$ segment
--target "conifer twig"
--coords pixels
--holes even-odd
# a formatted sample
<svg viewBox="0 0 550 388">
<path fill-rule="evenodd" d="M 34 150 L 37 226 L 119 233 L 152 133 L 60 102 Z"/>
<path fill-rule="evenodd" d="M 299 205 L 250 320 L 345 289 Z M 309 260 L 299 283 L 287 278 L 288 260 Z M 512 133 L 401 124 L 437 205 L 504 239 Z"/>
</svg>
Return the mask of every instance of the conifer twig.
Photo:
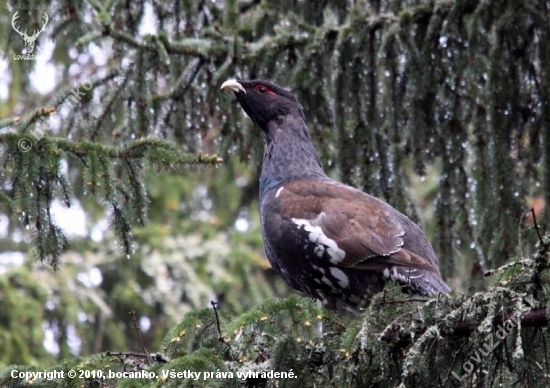
<svg viewBox="0 0 550 388">
<path fill-rule="evenodd" d="M 430 298 L 423 297 L 419 296 L 419 297 L 412 296 L 404 299 L 394 300 L 384 300 L 373 303 L 376 305 L 397 304 L 403 303 L 418 302 L 426 302 L 430 300 Z"/>
<path fill-rule="evenodd" d="M 150 365 L 150 358 L 144 343 L 135 315 L 135 312 L 132 310 L 130 310 L 130 314 L 132 318 L 132 322 L 133 324 L 139 339 L 141 347 L 143 351 L 146 355 L 147 360 L 147 364 Z"/>
<path fill-rule="evenodd" d="M 211 301 L 211 305 L 212 305 L 216 320 L 216 324 L 219 336 L 219 341 L 225 344 L 227 344 L 223 337 L 220 324 L 219 317 L 217 309 L 217 304 L 215 301 Z"/>
<path fill-rule="evenodd" d="M 104 355 L 109 356 L 118 357 L 123 364 L 125 358 L 133 357 L 140 359 L 148 359 L 152 357 L 152 361 L 160 363 L 168 363 L 169 359 L 163 354 L 159 352 L 153 354 L 133 352 L 120 352 L 106 351 Z"/>
<path fill-rule="evenodd" d="M 109 351 L 105 352 L 106 356 L 113 356 L 121 358 L 126 357 L 146 358 L 148 358 L 148 354 L 147 353 L 129 352 L 116 352 Z"/>
<path fill-rule="evenodd" d="M 530 210 L 532 213 L 533 217 L 534 227 L 538 236 L 541 245 L 544 245 L 544 242 L 540 232 L 538 224 L 536 218 L 536 214 L 533 206 Z"/>
</svg>

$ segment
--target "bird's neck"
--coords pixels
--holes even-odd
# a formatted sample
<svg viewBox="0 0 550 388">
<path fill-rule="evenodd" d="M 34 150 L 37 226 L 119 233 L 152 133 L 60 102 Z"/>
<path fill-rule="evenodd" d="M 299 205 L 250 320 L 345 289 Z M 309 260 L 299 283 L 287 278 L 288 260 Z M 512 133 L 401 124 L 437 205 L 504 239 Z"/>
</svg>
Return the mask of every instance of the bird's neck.
<svg viewBox="0 0 550 388">
<path fill-rule="evenodd" d="M 303 120 L 298 127 L 291 125 L 286 125 L 282 126 L 274 123 L 267 131 L 267 142 L 265 148 L 261 175 L 260 180 L 260 196 L 262 196 L 272 189 L 279 187 L 287 181 L 318 178 L 328 178 L 323 170 L 321 162 L 311 142 L 308 131 Z"/>
</svg>

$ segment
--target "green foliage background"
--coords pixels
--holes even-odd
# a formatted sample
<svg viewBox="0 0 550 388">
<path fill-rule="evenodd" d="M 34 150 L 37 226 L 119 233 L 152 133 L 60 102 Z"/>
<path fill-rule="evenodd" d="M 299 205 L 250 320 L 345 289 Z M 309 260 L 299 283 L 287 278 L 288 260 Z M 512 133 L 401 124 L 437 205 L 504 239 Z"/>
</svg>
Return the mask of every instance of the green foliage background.
<svg viewBox="0 0 550 388">
<path fill-rule="evenodd" d="M 4 95 L 0 102 L 0 369 L 0 385 L 25 385 L 9 378 L 15 364 L 22 370 L 63 369 L 140 370 L 298 370 L 297 380 L 208 381 L 71 379 L 35 382 L 33 386 L 245 386 L 492 386 L 503 385 L 547 386 L 546 326 L 548 242 L 537 237 L 528 208 L 533 207 L 544 231 L 550 198 L 550 3 L 546 1 L 297 1 L 291 0 L 141 1 L 36 1 L 46 9 L 19 10 L 19 30 L 39 30 L 47 12 L 50 22 L 36 41 L 35 53 L 47 53 L 45 61 L 14 59 L 24 51 L 24 41 L 10 25 L 15 11 L 6 6 L 0 13 Z M 422 302 L 406 301 L 394 285 L 378 297 L 362 317 L 339 317 L 299 297 L 273 299 L 293 294 L 270 269 L 262 251 L 256 198 L 263 139 L 229 94 L 219 93 L 221 82 L 232 78 L 265 78 L 292 88 L 304 107 L 313 138 L 329 174 L 388 201 L 424 227 L 440 257 L 443 275 L 457 293 Z M 519 326 L 461 382 L 463 366 L 484 345 L 485 337 L 511 316 L 524 317 Z M 85 209 L 87 234 L 78 236 L 62 228 L 53 208 L 61 206 Z M 134 311 L 147 349 L 163 357 L 146 361 L 129 311 Z M 143 21 L 154 21 L 154 33 L 142 33 Z M 220 329 L 209 301 L 218 301 Z M 54 80 L 51 91 L 43 92 L 44 76 Z M 324 321 L 323 337 L 315 335 L 318 321 Z M 535 310 L 525 304 L 525 295 L 535 300 Z M 133 353 L 109 357 L 105 351 Z M 23 153 L 20 141 L 32 147 Z"/>
</svg>

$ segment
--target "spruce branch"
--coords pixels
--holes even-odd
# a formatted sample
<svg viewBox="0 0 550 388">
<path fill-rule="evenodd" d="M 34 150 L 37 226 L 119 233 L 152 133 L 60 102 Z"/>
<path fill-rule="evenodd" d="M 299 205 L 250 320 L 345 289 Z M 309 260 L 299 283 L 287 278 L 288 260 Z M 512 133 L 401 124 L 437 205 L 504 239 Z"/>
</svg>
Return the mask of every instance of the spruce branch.
<svg viewBox="0 0 550 388">
<path fill-rule="evenodd" d="M 152 163 L 162 165 L 171 164 L 175 166 L 182 165 L 195 165 L 199 164 L 212 165 L 216 165 L 223 163 L 223 159 L 219 158 L 216 154 L 212 155 L 206 155 L 201 153 L 195 154 L 191 154 L 180 151 L 178 146 L 171 142 L 162 139 L 154 138 L 141 139 L 132 141 L 121 147 L 107 146 L 100 143 L 85 141 L 74 142 L 66 139 L 58 138 L 52 138 L 52 142 L 61 150 L 70 155 L 81 158 L 85 158 L 94 152 L 110 159 L 145 159 Z"/>
<path fill-rule="evenodd" d="M 122 242 L 121 250 L 128 258 L 133 252 L 133 243 L 134 241 L 132 232 L 132 228 L 130 224 L 128 215 L 126 214 L 126 210 L 117 202 L 110 203 L 111 209 L 110 226 L 114 231 L 117 237 L 118 241 Z"/>
<path fill-rule="evenodd" d="M 132 229 L 134 225 L 145 225 L 147 220 L 149 200 L 143 181 L 142 173 L 147 168 L 153 167 L 174 168 L 197 165 L 217 165 L 223 162 L 217 155 L 189 154 L 185 153 L 175 144 L 162 139 L 150 138 L 135 140 L 118 147 L 87 141 L 74 142 L 68 139 L 52 137 L 46 133 L 32 145 L 32 152 L 22 152 L 19 147 L 19 142 L 29 136 L 24 133 L 7 132 L 0 134 L 0 144 L 4 144 L 6 149 L 4 171 L 12 175 L 11 188 L 9 193 L 4 187 L 0 194 L 0 204 L 8 210 L 10 214 L 17 216 L 26 227 L 32 227 L 34 238 L 34 251 L 38 260 L 49 263 L 54 269 L 59 268 L 61 255 L 69 243 L 64 233 L 55 223 L 50 213 L 52 203 L 59 194 L 65 206 L 70 207 L 74 196 L 72 185 L 66 175 L 60 168 L 60 161 L 67 156 L 74 157 L 80 162 L 84 177 L 85 189 L 105 203 L 110 212 L 110 222 L 125 255 L 133 254 L 133 238 Z M 112 166 L 113 160 L 120 160 L 124 173 L 124 177 L 117 177 Z M 35 117 L 50 114 L 50 110 L 37 110 Z"/>
<path fill-rule="evenodd" d="M 56 112 L 61 111 L 66 102 L 68 107 L 74 107 L 74 101 L 70 100 L 74 98 L 78 101 L 84 98 L 78 95 L 78 90 L 82 91 L 83 84 L 89 83 L 90 88 L 86 89 L 85 97 L 89 99 L 93 90 L 99 86 L 106 85 L 112 80 L 121 74 L 121 70 L 119 68 L 109 69 L 107 74 L 101 77 L 85 81 L 82 83 L 75 85 L 67 85 L 66 87 L 60 88 L 60 90 L 53 94 L 51 98 L 47 101 L 46 105 L 56 107 Z M 131 66 L 125 73 L 131 72 Z M 77 97 L 74 96 L 76 92 Z"/>
<path fill-rule="evenodd" d="M 205 62 L 202 58 L 198 58 L 191 62 L 182 73 L 175 82 L 174 85 L 175 85 L 170 92 L 163 94 L 154 94 L 148 97 L 147 104 L 155 104 L 161 101 L 172 99 L 178 99 L 186 93 L 192 85 L 199 73 Z"/>
<path fill-rule="evenodd" d="M 114 91 L 111 91 L 108 96 L 100 114 L 97 119 L 97 122 L 90 136 L 90 141 L 95 141 L 99 134 L 99 132 L 109 113 L 111 113 L 116 102 L 119 98 L 122 92 L 130 79 L 131 70 L 124 74 L 122 82 L 114 88 Z M 111 74 L 115 76 L 119 74 Z"/>
<path fill-rule="evenodd" d="M 76 40 L 75 45 L 77 47 L 84 47 L 89 44 L 95 41 L 100 39 L 103 35 L 101 31 L 95 30 L 89 32 L 78 39 Z"/>
<path fill-rule="evenodd" d="M 418 333 L 412 333 L 405 327 L 398 325 L 393 325 L 386 330 L 379 338 L 382 342 L 395 345 L 401 348 L 405 348 L 414 342 L 413 338 L 423 334 L 425 329 L 421 329 Z M 455 338 L 458 337 L 467 337 L 479 327 L 480 323 L 473 321 L 459 321 L 454 326 L 444 330 L 439 330 L 439 335 L 443 337 Z M 536 328 L 548 327 L 550 322 L 546 309 L 541 308 L 537 308 L 525 314 L 520 318 L 522 327 L 538 327 Z M 515 315 L 512 313 L 505 313 L 507 314 L 497 316 L 492 319 L 492 326 L 494 330 Z"/>
<path fill-rule="evenodd" d="M 10 126 L 11 126 L 20 122 L 21 118 L 16 116 L 17 117 L 2 119 L 0 119 L 0 129 Z"/>
<path fill-rule="evenodd" d="M 16 208 L 16 206 L 15 201 L 6 194 L 5 194 L 3 190 L 1 190 L 0 193 L 0 202 L 5 208 L 10 213 L 14 213 Z"/>
<path fill-rule="evenodd" d="M 226 54 L 228 50 L 226 42 L 220 42 L 207 38 L 186 38 L 179 41 L 170 41 L 165 34 L 160 34 L 154 36 L 150 35 L 139 40 L 121 30 L 113 28 L 109 25 L 105 25 L 101 34 L 96 33 L 86 38 L 88 40 L 93 40 L 99 37 L 109 36 L 114 39 L 127 44 L 130 46 L 139 50 L 144 50 L 156 52 L 162 57 L 169 59 L 168 54 L 174 54 L 199 57 L 206 58 Z"/>
<path fill-rule="evenodd" d="M 57 110 L 53 107 L 40 107 L 42 108 L 35 109 L 32 114 L 28 117 L 22 120 L 21 121 L 18 126 L 21 131 L 25 131 L 29 126 L 36 122 L 40 119 L 47 117 L 53 114 Z"/>
</svg>

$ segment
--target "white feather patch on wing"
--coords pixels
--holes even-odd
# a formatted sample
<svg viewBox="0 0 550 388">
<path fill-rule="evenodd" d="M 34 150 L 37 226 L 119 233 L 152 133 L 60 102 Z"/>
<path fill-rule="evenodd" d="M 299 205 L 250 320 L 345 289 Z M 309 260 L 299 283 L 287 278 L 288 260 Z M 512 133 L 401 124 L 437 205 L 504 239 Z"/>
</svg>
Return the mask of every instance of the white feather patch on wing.
<svg viewBox="0 0 550 388">
<path fill-rule="evenodd" d="M 342 288 L 347 288 L 349 285 L 349 279 L 345 274 L 343 271 L 336 267 L 330 267 L 329 270 L 332 275 L 336 278 L 339 284 Z"/>
<path fill-rule="evenodd" d="M 311 243 L 316 244 L 314 251 L 318 257 L 322 257 L 326 251 L 330 257 L 329 261 L 333 264 L 337 265 L 344 260 L 346 254 L 344 250 L 340 249 L 335 241 L 327 237 L 322 231 L 321 227 L 312 225 L 308 220 L 292 218 L 293 222 L 304 230 L 309 233 L 308 238 Z"/>
</svg>

